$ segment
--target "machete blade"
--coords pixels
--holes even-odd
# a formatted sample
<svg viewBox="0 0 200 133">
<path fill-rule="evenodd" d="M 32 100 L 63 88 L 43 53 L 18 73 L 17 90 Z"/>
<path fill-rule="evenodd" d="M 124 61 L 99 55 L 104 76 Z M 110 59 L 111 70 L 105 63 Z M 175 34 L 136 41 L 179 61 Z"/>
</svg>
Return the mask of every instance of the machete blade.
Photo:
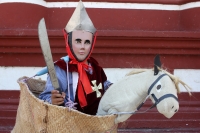
<svg viewBox="0 0 200 133">
<path fill-rule="evenodd" d="M 39 23 L 38 28 L 38 32 L 40 44 L 44 58 L 47 66 L 51 81 L 54 88 L 55 89 L 59 91 L 61 94 L 61 90 L 60 90 L 58 81 L 55 70 L 54 65 L 52 58 L 52 57 L 49 41 L 46 28 L 45 22 L 44 18 L 42 18 Z"/>
</svg>

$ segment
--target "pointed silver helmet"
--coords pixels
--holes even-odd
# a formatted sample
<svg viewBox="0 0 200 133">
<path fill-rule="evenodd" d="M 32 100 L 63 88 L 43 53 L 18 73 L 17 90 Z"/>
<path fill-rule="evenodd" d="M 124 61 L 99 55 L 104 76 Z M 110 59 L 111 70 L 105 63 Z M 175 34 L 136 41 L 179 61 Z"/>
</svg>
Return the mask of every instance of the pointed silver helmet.
<svg viewBox="0 0 200 133">
<path fill-rule="evenodd" d="M 68 23 L 65 28 L 65 29 L 67 32 L 67 33 L 71 32 L 75 30 L 82 30 L 90 32 L 94 34 L 96 31 L 96 29 L 93 24 L 87 13 L 83 4 L 81 0 L 80 0 L 77 7 L 76 8 Z"/>
</svg>

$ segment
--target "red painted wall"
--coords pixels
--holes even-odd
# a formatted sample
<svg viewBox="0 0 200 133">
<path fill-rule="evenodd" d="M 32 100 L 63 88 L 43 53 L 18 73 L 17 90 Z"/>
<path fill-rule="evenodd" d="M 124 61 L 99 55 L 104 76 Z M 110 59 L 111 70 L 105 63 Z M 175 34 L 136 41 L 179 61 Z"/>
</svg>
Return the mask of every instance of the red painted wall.
<svg viewBox="0 0 200 133">
<path fill-rule="evenodd" d="M 152 67 L 152 60 L 156 54 L 160 54 L 163 62 L 167 68 L 173 70 L 174 68 L 195 69 L 200 69 L 200 47 L 199 43 L 200 37 L 200 8 L 196 8 L 179 11 L 153 10 L 140 10 L 118 9 L 87 9 L 87 10 L 98 31 L 98 35 L 96 45 L 92 55 L 99 61 L 102 66 L 108 68 L 112 67 L 129 68 L 138 66 L 143 67 Z M 37 31 L 38 21 L 43 17 L 45 18 L 54 60 L 58 59 L 62 56 L 66 55 L 64 39 L 62 34 L 62 30 L 67 23 L 74 9 L 75 8 L 48 8 L 37 5 L 17 3 L 9 4 L 0 4 L 0 23 L 1 21 L 0 30 L 0 66 L 45 66 L 40 47 Z"/>
</svg>

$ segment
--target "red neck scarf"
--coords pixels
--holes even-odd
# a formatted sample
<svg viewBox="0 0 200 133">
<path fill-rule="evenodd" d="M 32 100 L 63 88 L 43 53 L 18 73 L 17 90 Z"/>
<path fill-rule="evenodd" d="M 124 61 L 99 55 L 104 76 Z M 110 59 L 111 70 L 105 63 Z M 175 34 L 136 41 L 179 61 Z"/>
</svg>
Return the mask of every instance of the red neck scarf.
<svg viewBox="0 0 200 133">
<path fill-rule="evenodd" d="M 66 50 L 68 54 L 68 55 L 71 60 L 69 63 L 70 64 L 76 64 L 78 69 L 78 73 L 79 75 L 77 91 L 78 97 L 79 102 L 81 107 L 83 107 L 87 106 L 87 102 L 86 98 L 87 94 L 91 93 L 92 92 L 94 91 L 92 90 L 90 82 L 88 78 L 85 70 L 89 70 L 87 69 L 91 66 L 88 66 L 88 65 L 84 63 L 89 58 L 94 47 L 94 45 L 96 41 L 96 33 L 95 33 L 92 46 L 91 45 L 91 49 L 90 52 L 85 60 L 80 62 L 76 60 L 76 59 L 72 53 L 68 43 L 68 35 L 67 35 L 65 30 L 63 30 L 64 35 L 66 43 Z"/>
</svg>

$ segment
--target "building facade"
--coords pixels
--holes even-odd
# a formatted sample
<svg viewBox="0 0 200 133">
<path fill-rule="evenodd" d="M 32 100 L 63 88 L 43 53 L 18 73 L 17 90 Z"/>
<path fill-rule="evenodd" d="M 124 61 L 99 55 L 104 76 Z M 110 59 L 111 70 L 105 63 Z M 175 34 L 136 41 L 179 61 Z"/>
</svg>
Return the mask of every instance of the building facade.
<svg viewBox="0 0 200 133">
<path fill-rule="evenodd" d="M 119 125 L 119 132 L 134 131 L 183 131 L 200 131 L 200 52 L 200 1 L 196 0 L 110 0 L 83 0 L 84 4 L 89 15 L 94 24 L 97 29 L 97 41 L 92 56 L 97 59 L 101 66 L 103 66 L 109 80 L 116 82 L 133 68 L 152 68 L 155 55 L 160 54 L 161 60 L 163 67 L 177 76 L 193 88 L 192 92 L 193 96 L 189 96 L 184 88 L 181 86 L 181 94 L 179 95 L 180 105 L 180 110 L 173 118 L 169 119 L 165 118 L 158 113 L 155 109 L 143 114 L 134 115 L 126 122 Z M 40 46 L 38 36 L 38 24 L 41 18 L 45 19 L 51 47 L 53 59 L 56 60 L 66 55 L 64 38 L 62 32 L 62 30 L 67 23 L 77 5 L 78 0 L 1 0 L 0 3 L 0 106 L 1 110 L 0 117 L 0 131 L 6 131 L 11 130 L 14 125 L 17 106 L 19 99 L 19 86 L 16 81 L 19 77 L 26 76 L 31 77 L 45 65 L 45 63 Z M 149 100 L 144 108 L 150 107 L 151 104 Z M 45 79 L 46 75 L 40 78 Z"/>
</svg>

